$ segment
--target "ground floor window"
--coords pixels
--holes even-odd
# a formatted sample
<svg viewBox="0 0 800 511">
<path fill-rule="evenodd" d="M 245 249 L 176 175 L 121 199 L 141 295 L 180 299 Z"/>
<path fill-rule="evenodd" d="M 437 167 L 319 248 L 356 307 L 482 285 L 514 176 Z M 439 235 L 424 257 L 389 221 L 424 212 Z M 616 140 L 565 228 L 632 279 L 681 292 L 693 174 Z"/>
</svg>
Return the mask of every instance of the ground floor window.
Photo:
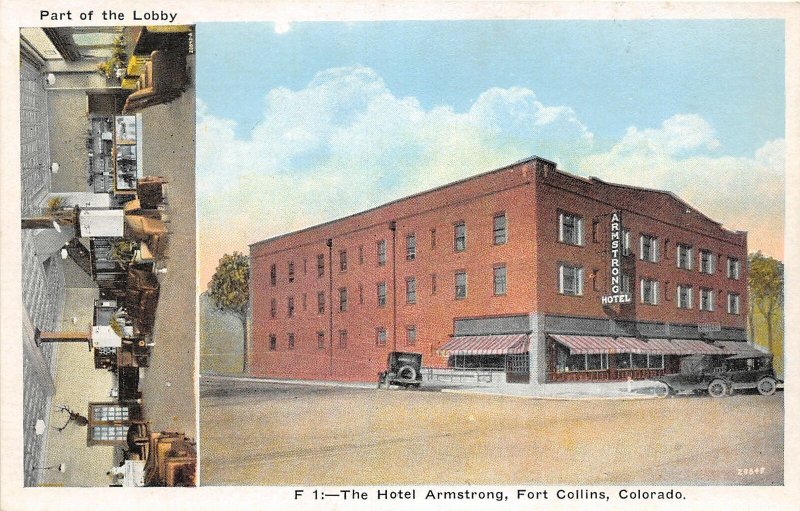
<svg viewBox="0 0 800 511">
<path fill-rule="evenodd" d="M 664 355 L 658 355 L 636 354 L 628 353 L 615 354 L 616 369 L 664 369 Z"/>
<path fill-rule="evenodd" d="M 493 369 L 504 370 L 506 367 L 505 355 L 451 355 L 448 359 L 448 366 L 455 368 L 482 369 Z"/>
<path fill-rule="evenodd" d="M 571 354 L 568 348 L 558 345 L 556 356 L 556 372 L 563 372 L 588 371 L 604 370 L 608 369 L 609 365 L 608 354 L 604 353 L 592 354 Z"/>
</svg>

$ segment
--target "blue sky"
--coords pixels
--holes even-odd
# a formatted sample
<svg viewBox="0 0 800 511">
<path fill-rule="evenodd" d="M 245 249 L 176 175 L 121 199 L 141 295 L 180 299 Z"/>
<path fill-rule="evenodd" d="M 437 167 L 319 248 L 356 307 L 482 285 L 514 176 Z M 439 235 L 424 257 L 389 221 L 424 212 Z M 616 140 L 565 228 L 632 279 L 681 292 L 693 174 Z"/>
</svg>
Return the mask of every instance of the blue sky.
<svg viewBox="0 0 800 511">
<path fill-rule="evenodd" d="M 784 29 L 782 20 L 556 21 L 297 22 L 280 31 L 272 23 L 200 24 L 197 29 L 198 152 L 198 209 L 202 240 L 224 233 L 226 242 L 201 255 L 201 269 L 226 251 L 245 250 L 247 243 L 367 208 L 407 194 L 494 168 L 533 154 L 556 160 L 567 171 L 631 184 L 669 189 L 731 228 L 751 231 L 751 247 L 782 256 L 784 144 Z M 760 209 L 756 197 L 771 199 L 771 208 Z M 731 212 L 731 200 L 740 205 Z"/>
</svg>

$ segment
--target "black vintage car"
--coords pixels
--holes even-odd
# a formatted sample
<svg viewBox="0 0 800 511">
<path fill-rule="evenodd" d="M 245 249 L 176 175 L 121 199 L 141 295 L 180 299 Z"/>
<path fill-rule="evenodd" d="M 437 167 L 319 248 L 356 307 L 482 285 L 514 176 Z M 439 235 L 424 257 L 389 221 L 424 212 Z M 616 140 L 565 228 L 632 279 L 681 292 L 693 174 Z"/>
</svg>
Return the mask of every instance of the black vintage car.
<svg viewBox="0 0 800 511">
<path fill-rule="evenodd" d="M 390 385 L 395 385 L 406 388 L 419 388 L 422 382 L 422 355 L 418 353 L 402 352 L 390 352 L 388 356 L 387 365 L 387 370 L 379 373 L 378 382 L 378 389 L 384 384 L 388 390 Z"/>
<path fill-rule="evenodd" d="M 681 362 L 681 372 L 662 376 L 654 379 L 664 385 L 662 397 L 679 393 L 695 393 L 706 392 L 713 397 L 721 397 L 732 394 L 735 390 L 750 389 L 757 389 L 761 395 L 771 395 L 775 393 L 779 381 L 775 375 L 772 367 L 770 355 L 741 354 L 726 358 L 722 358 L 718 356 L 696 355 L 685 357 Z"/>
</svg>

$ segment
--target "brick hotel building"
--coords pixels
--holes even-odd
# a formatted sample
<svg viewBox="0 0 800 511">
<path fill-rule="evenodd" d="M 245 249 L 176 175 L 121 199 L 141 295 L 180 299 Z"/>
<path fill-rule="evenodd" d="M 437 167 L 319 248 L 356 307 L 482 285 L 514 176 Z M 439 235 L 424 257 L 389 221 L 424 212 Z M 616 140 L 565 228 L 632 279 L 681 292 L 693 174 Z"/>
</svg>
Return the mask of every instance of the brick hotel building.
<svg viewBox="0 0 800 511">
<path fill-rule="evenodd" d="M 745 346 L 747 233 L 727 230 L 669 192 L 608 183 L 563 173 L 549 160 L 533 157 L 508 166 L 382 205 L 370 210 L 251 245 L 252 343 L 247 361 L 251 375 L 285 378 L 374 381 L 391 351 L 422 352 L 424 367 L 488 367 L 504 370 L 509 381 L 538 382 L 643 378 L 676 371 L 683 356 L 698 353 L 726 356 Z M 612 252 L 612 231 L 620 249 Z"/>
</svg>

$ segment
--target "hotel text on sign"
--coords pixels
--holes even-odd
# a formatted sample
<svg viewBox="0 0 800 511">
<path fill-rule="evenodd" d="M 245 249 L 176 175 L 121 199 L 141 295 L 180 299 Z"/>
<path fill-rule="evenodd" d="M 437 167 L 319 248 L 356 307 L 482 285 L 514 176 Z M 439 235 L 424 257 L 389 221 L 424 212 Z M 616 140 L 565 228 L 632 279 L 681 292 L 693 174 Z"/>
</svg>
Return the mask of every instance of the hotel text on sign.
<svg viewBox="0 0 800 511">
<path fill-rule="evenodd" d="M 618 210 L 611 213 L 610 230 L 610 245 L 609 249 L 610 257 L 610 295 L 602 296 L 601 301 L 603 305 L 618 303 L 630 303 L 632 300 L 630 294 L 626 293 L 622 293 L 622 270 L 621 266 L 622 260 L 622 229 L 621 214 Z"/>
</svg>

